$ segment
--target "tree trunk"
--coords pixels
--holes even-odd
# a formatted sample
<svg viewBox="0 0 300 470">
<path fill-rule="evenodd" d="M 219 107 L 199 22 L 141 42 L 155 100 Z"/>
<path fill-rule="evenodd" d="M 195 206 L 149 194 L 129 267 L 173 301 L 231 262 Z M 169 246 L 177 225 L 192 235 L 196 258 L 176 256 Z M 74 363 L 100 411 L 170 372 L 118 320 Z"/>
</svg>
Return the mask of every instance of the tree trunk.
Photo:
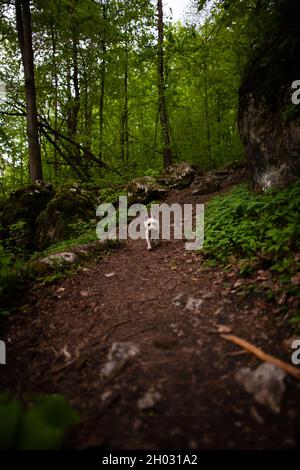
<svg viewBox="0 0 300 470">
<path fill-rule="evenodd" d="M 104 103 L 105 95 L 106 73 L 106 50 L 107 52 L 106 43 L 106 29 L 107 13 L 107 9 L 106 3 L 102 5 L 103 12 L 103 16 L 104 26 L 102 31 L 101 42 L 101 56 L 100 79 L 100 95 L 99 118 L 100 131 L 99 150 L 99 155 L 102 160 L 103 157 L 103 142 L 104 120 Z"/>
<path fill-rule="evenodd" d="M 121 120 L 121 160 L 122 161 L 128 162 L 129 158 L 129 137 L 128 118 L 129 114 L 128 107 L 128 45 L 126 41 L 125 48 L 125 57 L 124 80 L 124 97 L 122 113 Z"/>
<path fill-rule="evenodd" d="M 166 102 L 165 95 L 165 88 L 164 65 L 164 48 L 163 44 L 164 40 L 164 32 L 163 11 L 162 0 L 157 0 L 158 16 L 158 84 L 159 102 L 160 120 L 162 133 L 163 147 L 163 162 L 165 168 L 172 165 L 172 158 L 170 142 L 169 122 Z"/>
<path fill-rule="evenodd" d="M 67 94 L 68 98 L 67 113 L 67 131 L 68 137 L 72 140 L 77 141 L 78 122 L 78 118 L 80 107 L 80 93 L 78 71 L 78 46 L 77 33 L 74 27 L 72 34 L 72 66 L 67 62 L 67 72 L 66 76 L 67 80 Z M 79 150 L 75 148 L 70 148 L 70 154 L 71 158 L 76 160 L 80 166 L 81 164 L 81 156 Z M 73 97 L 72 88 L 74 91 L 74 95 Z"/>
<path fill-rule="evenodd" d="M 52 24 L 51 27 L 52 54 L 52 63 L 53 67 L 52 78 L 52 83 L 54 80 L 54 128 L 56 132 L 58 129 L 58 74 L 57 67 L 56 52 L 57 34 L 54 28 L 54 24 Z M 54 169 L 55 179 L 58 175 L 58 153 L 55 145 L 54 150 Z M 55 135 L 55 142 L 57 145 L 57 138 Z"/>
<path fill-rule="evenodd" d="M 78 69 L 78 43 L 77 34 L 75 31 L 73 34 L 72 50 L 73 54 L 73 85 L 75 94 L 72 109 L 71 131 L 73 137 L 76 141 L 77 130 L 78 126 L 78 117 L 80 105 L 80 92 L 79 88 Z"/>
<path fill-rule="evenodd" d="M 24 71 L 25 82 L 26 104 L 27 128 L 29 155 L 30 171 L 30 180 L 34 182 L 38 179 L 43 180 L 42 170 L 41 155 L 38 131 L 36 96 L 34 69 L 34 61 L 32 43 L 31 16 L 30 9 L 30 4 L 29 0 L 15 0 L 17 32 L 19 45 L 21 52 Z"/>
<path fill-rule="evenodd" d="M 211 132 L 209 116 L 209 112 L 208 93 L 208 86 L 207 69 L 207 65 L 205 61 L 204 66 L 204 88 L 205 94 L 204 98 L 205 110 L 206 132 L 206 137 L 207 155 L 210 162 L 214 165 L 215 163 L 213 157 L 212 159 L 211 140 Z"/>
</svg>

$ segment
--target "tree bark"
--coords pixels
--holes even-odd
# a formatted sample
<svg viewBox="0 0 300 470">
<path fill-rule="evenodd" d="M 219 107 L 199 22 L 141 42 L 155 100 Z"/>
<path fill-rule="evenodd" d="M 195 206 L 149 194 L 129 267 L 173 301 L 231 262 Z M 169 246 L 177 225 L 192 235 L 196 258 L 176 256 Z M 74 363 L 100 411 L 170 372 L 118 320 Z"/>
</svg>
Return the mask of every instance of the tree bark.
<svg viewBox="0 0 300 470">
<path fill-rule="evenodd" d="M 107 11 L 107 7 L 105 3 L 103 3 L 102 8 L 102 12 L 104 24 L 102 32 L 101 41 L 101 56 L 100 79 L 100 90 L 99 123 L 100 130 L 99 151 L 99 155 L 102 160 L 103 157 L 103 143 L 104 121 L 104 102 L 105 96 L 106 74 L 106 54 L 107 50 L 106 41 L 106 31 Z"/>
<path fill-rule="evenodd" d="M 172 165 L 172 157 L 170 141 L 169 123 L 168 114 L 165 95 L 165 87 L 164 64 L 164 48 L 163 44 L 164 40 L 164 30 L 163 11 L 162 0 L 157 0 L 158 16 L 158 84 L 159 102 L 160 120 L 162 133 L 163 147 L 163 162 L 165 168 Z"/>
<path fill-rule="evenodd" d="M 58 126 L 58 76 L 57 65 L 56 54 L 57 32 L 55 32 L 54 24 L 51 24 L 51 31 L 52 53 L 52 64 L 53 68 L 52 77 L 52 81 L 54 81 L 54 128 L 57 132 Z M 58 175 L 58 154 L 56 146 L 54 146 L 54 173 L 56 178 Z M 55 135 L 55 142 L 57 145 L 57 138 Z"/>
<path fill-rule="evenodd" d="M 206 132 L 206 137 L 207 155 L 210 162 L 214 165 L 215 163 L 213 157 L 212 159 L 211 138 L 211 132 L 209 114 L 208 92 L 208 87 L 207 68 L 207 64 L 205 61 L 204 66 L 204 94 L 205 100 L 204 98 L 205 110 Z"/>
<path fill-rule="evenodd" d="M 121 151 L 121 161 L 128 162 L 129 158 L 129 134 L 128 119 L 129 115 L 128 106 L 128 44 L 126 39 L 125 50 L 125 55 L 124 78 L 124 91 L 123 106 L 121 118 L 121 137 L 120 141 Z"/>
<path fill-rule="evenodd" d="M 68 98 L 67 107 L 67 133 L 69 138 L 77 142 L 78 122 L 78 118 L 80 107 L 80 99 L 81 101 L 80 93 L 78 71 L 78 48 L 77 29 L 74 27 L 72 31 L 71 47 L 72 53 L 71 64 L 67 61 L 67 71 L 66 75 L 67 83 L 67 94 Z M 71 158 L 78 160 L 79 164 L 81 163 L 81 156 L 75 147 L 70 149 Z M 71 91 L 74 90 L 74 93 Z"/>
<path fill-rule="evenodd" d="M 35 81 L 34 70 L 34 61 L 32 43 L 30 0 L 15 0 L 16 18 L 18 40 L 21 53 L 24 71 L 25 82 L 26 104 L 27 127 L 28 145 L 29 153 L 30 175 L 31 181 L 35 182 L 38 179 L 43 180 L 42 170 L 41 155 L 38 128 Z"/>
</svg>

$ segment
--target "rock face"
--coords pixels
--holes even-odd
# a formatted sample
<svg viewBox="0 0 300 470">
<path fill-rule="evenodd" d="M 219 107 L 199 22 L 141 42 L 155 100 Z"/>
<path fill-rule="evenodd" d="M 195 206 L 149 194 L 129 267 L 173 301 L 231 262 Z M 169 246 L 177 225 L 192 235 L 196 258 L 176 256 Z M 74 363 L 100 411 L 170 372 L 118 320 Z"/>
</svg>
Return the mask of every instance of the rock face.
<svg viewBox="0 0 300 470">
<path fill-rule="evenodd" d="M 196 170 L 193 166 L 187 163 L 182 163 L 175 165 L 171 166 L 166 169 L 162 176 L 161 181 L 165 184 L 170 188 L 183 188 L 191 184 L 195 178 Z"/>
<path fill-rule="evenodd" d="M 1 238 L 13 237 L 17 243 L 28 248 L 32 246 L 35 234 L 36 220 L 41 211 L 43 211 L 53 196 L 54 192 L 53 193 L 52 185 L 48 184 L 41 185 L 37 184 L 32 184 L 19 189 L 11 194 L 9 198 L 2 206 L 0 214 Z"/>
<path fill-rule="evenodd" d="M 69 239 L 76 234 L 76 230 L 73 224 L 77 223 L 80 221 L 86 222 L 94 217 L 97 203 L 94 195 L 90 192 L 80 188 L 77 184 L 70 187 L 63 187 L 59 189 L 51 200 L 37 218 L 36 227 L 35 244 L 38 249 L 42 250 L 56 242 Z"/>
<path fill-rule="evenodd" d="M 42 183 L 27 186 L 18 190 L 10 195 L 9 199 L 2 205 L 0 212 L 0 239 L 5 239 L 10 238 L 15 244 L 30 250 L 42 250 L 59 241 L 67 240 L 77 234 L 73 224 L 81 221 L 86 222 L 94 217 L 97 205 L 97 201 L 94 194 L 81 188 L 75 184 L 71 186 L 64 186 L 55 192 L 50 184 Z"/>
<path fill-rule="evenodd" d="M 239 115 L 238 119 L 240 132 L 245 147 L 251 182 L 254 188 L 265 190 L 269 188 L 277 188 L 285 186 L 299 178 L 300 174 L 300 104 L 293 104 L 292 99 L 292 83 L 296 80 L 300 80 L 300 32 L 298 22 L 300 11 L 300 2 L 296 0 L 286 0 L 285 7 L 280 13 L 280 23 L 273 37 L 268 40 L 255 54 L 242 83 L 240 90 Z"/>
<path fill-rule="evenodd" d="M 148 177 L 144 177 L 133 180 L 129 183 L 125 189 L 128 194 L 128 201 L 130 204 L 137 203 L 145 204 L 155 200 L 159 200 L 167 193 L 167 189 L 162 186 L 156 182 L 154 178 Z"/>
</svg>

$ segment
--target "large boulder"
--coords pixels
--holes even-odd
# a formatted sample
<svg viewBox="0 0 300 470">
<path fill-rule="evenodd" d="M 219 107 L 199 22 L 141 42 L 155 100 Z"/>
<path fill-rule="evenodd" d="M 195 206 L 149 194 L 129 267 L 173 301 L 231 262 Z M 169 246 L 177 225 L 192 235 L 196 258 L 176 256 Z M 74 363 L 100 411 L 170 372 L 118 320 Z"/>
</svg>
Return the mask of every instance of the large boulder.
<svg viewBox="0 0 300 470">
<path fill-rule="evenodd" d="M 55 194 L 44 210 L 40 214 L 37 219 L 36 226 L 35 244 L 38 249 L 42 250 L 57 242 L 70 239 L 77 234 L 74 225 L 81 222 L 87 222 L 94 217 L 97 204 L 95 196 L 89 191 L 82 189 L 76 184 L 71 186 L 65 186 L 59 189 Z"/>
<path fill-rule="evenodd" d="M 299 0 L 285 0 L 279 13 L 280 22 L 272 37 L 261 47 L 257 50 L 247 70 L 240 89 L 239 115 L 238 119 L 241 136 L 245 145 L 247 161 L 249 167 L 251 183 L 254 188 L 265 190 L 269 188 L 277 188 L 285 186 L 299 178 L 300 174 L 300 104 L 292 104 L 292 83 L 300 78 L 300 31 L 299 26 L 300 4 Z"/>
<path fill-rule="evenodd" d="M 156 182 L 154 178 L 148 177 L 143 177 L 134 180 L 129 183 L 125 189 L 128 195 L 128 201 L 130 204 L 137 203 L 146 204 L 150 202 L 155 200 L 159 200 L 167 193 L 167 189 L 161 185 Z"/>
<path fill-rule="evenodd" d="M 43 258 L 33 261 L 30 266 L 33 272 L 38 275 L 44 275 L 53 271 L 58 271 L 68 269 L 79 264 L 90 260 L 91 259 L 95 260 L 101 255 L 103 251 L 116 249 L 124 245 L 118 240 L 104 240 L 102 241 L 98 240 L 88 244 L 71 246 L 65 251 L 50 254 Z"/>
<path fill-rule="evenodd" d="M 160 180 L 158 180 L 166 184 L 170 188 L 183 188 L 190 185 L 193 181 L 195 177 L 196 173 L 196 168 L 188 163 L 181 163 L 176 165 L 170 166 L 165 170 Z"/>
<path fill-rule="evenodd" d="M 51 184 L 45 183 L 38 184 L 30 184 L 11 193 L 9 197 L 2 205 L 0 213 L 0 237 L 3 239 L 8 237 L 12 241 L 14 240 L 17 245 L 21 245 L 26 248 L 32 248 L 34 238 L 35 234 L 36 222 L 38 216 L 45 208 L 53 196 L 54 192 Z"/>
</svg>

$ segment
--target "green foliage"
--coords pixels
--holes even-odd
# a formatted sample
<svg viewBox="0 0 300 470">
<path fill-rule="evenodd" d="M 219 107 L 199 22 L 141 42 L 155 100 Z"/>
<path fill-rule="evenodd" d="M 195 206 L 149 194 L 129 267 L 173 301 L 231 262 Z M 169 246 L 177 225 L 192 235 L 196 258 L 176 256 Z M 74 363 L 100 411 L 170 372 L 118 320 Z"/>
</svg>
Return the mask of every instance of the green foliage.
<svg viewBox="0 0 300 470">
<path fill-rule="evenodd" d="M 21 232 L 21 234 L 23 230 L 26 225 L 26 222 L 22 220 L 19 220 L 18 222 L 9 226 L 10 233 L 17 235 Z"/>
<path fill-rule="evenodd" d="M 292 255 L 293 251 L 300 248 L 300 184 L 298 183 L 288 188 L 275 192 L 260 194 L 253 193 L 244 185 L 236 187 L 229 193 L 224 196 L 220 196 L 212 200 L 207 206 L 206 215 L 204 252 L 209 258 L 225 262 L 232 255 L 252 260 L 259 258 L 267 261 L 272 270 L 280 275 L 282 281 L 288 280 L 296 268 L 295 262 Z M 244 266 L 244 273 L 250 267 Z"/>
<path fill-rule="evenodd" d="M 114 204 L 118 202 L 119 197 L 127 195 L 127 194 L 123 189 L 123 185 L 122 188 L 109 187 L 101 189 L 100 192 L 100 199 L 101 203 L 110 203 Z"/>
<path fill-rule="evenodd" d="M 21 292 L 24 285 L 24 276 L 26 272 L 26 265 L 22 259 L 16 257 L 16 256 L 13 252 L 8 250 L 0 243 L 0 257 L 1 261 L 0 266 L 0 299 L 1 303 L 0 312 L 0 317 L 9 315 L 9 309 L 5 306 L 10 297 L 16 298 Z"/>
<path fill-rule="evenodd" d="M 299 115 L 299 105 L 296 105 L 290 102 L 285 112 L 283 112 L 283 116 L 282 116 L 284 121 L 288 121 L 293 119 L 294 118 L 298 115 Z"/>
<path fill-rule="evenodd" d="M 0 449 L 37 450 L 43 450 L 58 449 L 62 446 L 65 434 L 79 419 L 77 413 L 70 407 L 62 396 L 56 395 L 52 396 L 48 395 L 37 397 L 30 406 L 25 406 L 19 401 L 15 399 L 10 399 L 5 395 L 0 395 Z"/>
<path fill-rule="evenodd" d="M 296 329 L 300 330 L 300 316 L 298 315 L 294 316 L 290 321 L 290 325 L 291 324 L 296 327 Z"/>
<path fill-rule="evenodd" d="M 39 113 L 46 122 L 48 139 L 45 134 L 40 133 L 44 179 L 60 185 L 66 182 L 84 181 L 87 187 L 102 187 L 103 179 L 109 179 L 112 186 L 142 175 L 157 176 L 162 168 L 162 140 L 158 116 L 157 63 L 157 39 L 154 33 L 157 21 L 154 2 L 139 0 L 102 2 L 91 0 L 83 0 L 79 2 L 40 0 L 32 3 L 32 21 L 35 34 L 34 47 L 39 51 L 35 66 L 36 89 Z M 243 27 L 244 14 L 234 28 L 224 21 L 221 8 L 211 8 L 205 22 L 197 16 L 194 24 L 171 24 L 165 14 L 165 41 L 166 97 L 170 121 L 172 148 L 177 161 L 187 160 L 205 168 L 221 165 L 233 156 L 238 159 L 243 152 L 235 120 L 240 80 L 246 58 L 244 53 L 251 42 L 247 29 Z M 0 189 L 4 193 L 25 183 L 28 179 L 27 137 L 22 105 L 24 97 L 24 85 L 19 73 L 18 45 L 11 21 L 10 7 L 4 7 L 2 53 L 0 59 L 0 79 L 7 83 L 7 103 L 1 104 L 1 111 L 9 114 L 0 114 Z M 75 76 L 78 71 L 77 94 L 75 98 Z M 128 88 L 124 82 L 125 69 L 128 73 Z M 101 167 L 102 159 L 112 171 Z"/>
<path fill-rule="evenodd" d="M 48 255 L 61 252 L 72 246 L 82 245 L 91 243 L 97 241 L 96 226 L 96 219 L 89 222 L 86 222 L 79 220 L 71 224 L 70 225 L 74 233 L 78 234 L 70 239 L 61 241 L 53 244 L 48 248 L 41 253 L 36 253 L 32 258 L 39 258 L 48 256 Z"/>
</svg>

